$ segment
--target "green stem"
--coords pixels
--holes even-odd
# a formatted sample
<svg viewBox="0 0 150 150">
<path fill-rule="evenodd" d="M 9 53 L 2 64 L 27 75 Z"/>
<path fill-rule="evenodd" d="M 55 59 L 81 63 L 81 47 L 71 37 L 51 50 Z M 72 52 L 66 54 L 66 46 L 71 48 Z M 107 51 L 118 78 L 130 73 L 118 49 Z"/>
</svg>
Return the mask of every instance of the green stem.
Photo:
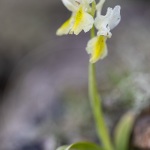
<svg viewBox="0 0 150 150">
<path fill-rule="evenodd" d="M 113 150 L 113 148 L 110 137 L 107 127 L 105 123 L 104 117 L 101 104 L 101 99 L 98 93 L 96 81 L 96 77 L 95 64 L 89 63 L 89 96 L 92 109 L 96 125 L 96 127 L 99 139 L 100 139 L 105 149 L 106 150 Z M 95 29 L 94 26 L 91 30 L 91 38 L 95 36 Z"/>
<path fill-rule="evenodd" d="M 100 139 L 105 149 L 106 150 L 111 150 L 113 149 L 110 138 L 108 130 L 106 126 L 101 105 L 101 100 L 99 94 L 98 96 L 96 81 L 95 69 L 95 65 L 90 63 L 89 66 L 89 95 L 92 109 L 96 125 L 96 127 L 99 139 Z"/>
</svg>

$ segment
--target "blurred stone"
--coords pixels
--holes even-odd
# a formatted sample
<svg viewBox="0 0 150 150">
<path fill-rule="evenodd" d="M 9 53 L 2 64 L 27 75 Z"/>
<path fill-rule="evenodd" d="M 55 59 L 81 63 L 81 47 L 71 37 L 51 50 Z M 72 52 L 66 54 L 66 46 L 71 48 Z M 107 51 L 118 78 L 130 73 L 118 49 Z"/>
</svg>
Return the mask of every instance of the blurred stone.
<svg viewBox="0 0 150 150">
<path fill-rule="evenodd" d="M 138 117 L 136 121 L 134 126 L 132 138 L 132 142 L 134 147 L 139 149 L 142 150 L 149 150 L 150 148 L 150 107 L 149 105 L 148 109 L 143 111 Z"/>
</svg>

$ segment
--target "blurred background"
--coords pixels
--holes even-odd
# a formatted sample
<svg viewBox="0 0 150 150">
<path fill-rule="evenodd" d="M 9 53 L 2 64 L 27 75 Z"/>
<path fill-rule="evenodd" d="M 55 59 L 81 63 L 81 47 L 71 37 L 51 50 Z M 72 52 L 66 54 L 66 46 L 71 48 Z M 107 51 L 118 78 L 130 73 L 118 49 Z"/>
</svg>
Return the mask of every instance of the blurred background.
<svg viewBox="0 0 150 150">
<path fill-rule="evenodd" d="M 59 37 L 55 35 L 57 28 L 70 16 L 70 12 L 65 8 L 60 0 L 0 0 L 0 150 L 53 150 L 61 144 L 67 144 L 81 140 L 88 140 L 98 142 L 94 126 L 93 119 L 89 105 L 87 84 L 88 78 L 88 63 L 89 57 L 85 50 L 86 45 L 90 35 L 82 33 L 78 36 L 70 35 Z M 108 45 L 108 55 L 104 60 L 97 62 L 97 72 L 98 84 L 103 100 L 103 106 L 107 123 L 112 132 L 116 123 L 122 115 L 129 110 L 133 110 L 139 113 L 146 108 L 150 107 L 150 51 L 150 0 L 107 0 L 103 10 L 104 15 L 108 7 L 113 7 L 116 5 L 121 5 L 121 13 L 122 19 L 120 24 L 112 31 L 113 37 L 107 41 Z M 144 131 L 140 132 L 134 132 L 132 143 L 135 147 L 142 149 L 149 147 L 150 134 L 145 135 L 150 129 L 150 116 L 148 112 L 145 121 L 146 121 L 147 129 L 144 125 Z M 145 140 L 140 143 L 139 138 Z"/>
</svg>

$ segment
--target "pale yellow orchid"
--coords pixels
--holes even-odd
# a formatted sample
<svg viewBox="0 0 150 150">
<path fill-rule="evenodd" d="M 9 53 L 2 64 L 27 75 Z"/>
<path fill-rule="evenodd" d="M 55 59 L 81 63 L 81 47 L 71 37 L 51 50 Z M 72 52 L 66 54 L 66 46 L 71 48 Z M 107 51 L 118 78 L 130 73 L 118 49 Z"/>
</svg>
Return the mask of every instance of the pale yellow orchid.
<svg viewBox="0 0 150 150">
<path fill-rule="evenodd" d="M 95 0 L 62 0 L 63 3 L 69 11 L 73 12 L 72 13 L 71 17 L 64 23 L 62 25 L 57 31 L 56 34 L 60 36 L 60 35 L 69 34 L 73 34 L 77 35 L 83 30 L 85 31 L 83 32 L 88 32 L 92 27 L 94 23 L 94 19 L 93 18 L 90 14 L 91 9 L 90 4 Z"/>
<path fill-rule="evenodd" d="M 99 59 L 103 59 L 107 54 L 107 47 L 106 42 L 107 38 L 111 38 L 112 35 L 110 31 L 111 30 L 116 27 L 119 23 L 121 19 L 120 12 L 121 7 L 119 6 L 115 6 L 114 9 L 110 8 L 107 9 L 107 12 L 105 16 L 101 15 L 101 10 L 105 1 L 106 0 L 102 0 L 97 4 L 96 9 L 97 7 L 97 12 L 94 24 L 97 30 L 98 30 L 97 35 L 97 36 L 91 39 L 88 43 L 86 49 L 89 55 L 90 53 L 91 55 L 90 62 L 93 63 L 97 62 Z"/>
</svg>

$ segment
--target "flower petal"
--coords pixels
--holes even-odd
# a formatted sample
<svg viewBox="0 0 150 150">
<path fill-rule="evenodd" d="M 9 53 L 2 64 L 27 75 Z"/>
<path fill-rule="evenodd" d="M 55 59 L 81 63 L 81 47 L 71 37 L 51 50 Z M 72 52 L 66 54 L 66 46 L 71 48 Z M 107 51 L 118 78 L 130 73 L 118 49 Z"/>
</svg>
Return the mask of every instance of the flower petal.
<svg viewBox="0 0 150 150">
<path fill-rule="evenodd" d="M 110 19 L 110 17 L 112 13 L 112 9 L 110 7 L 109 9 L 108 7 L 107 12 L 105 16 L 101 15 L 97 15 L 96 19 L 95 17 L 95 23 L 94 21 L 95 26 L 98 30 L 97 36 L 98 34 L 98 36 L 102 35 L 106 36 L 110 38 L 111 37 L 110 28 L 108 24 Z"/>
<path fill-rule="evenodd" d="M 84 10 L 84 11 L 89 12 L 91 12 L 91 8 L 90 4 L 95 0 L 82 0 L 81 4 Z"/>
<path fill-rule="evenodd" d="M 83 32 L 87 32 L 92 28 L 94 21 L 93 17 L 89 14 L 83 10 L 83 7 L 79 7 L 78 11 L 75 13 L 73 19 L 74 17 L 74 24 L 70 32 L 70 34 L 74 34 L 73 33 L 77 35 L 83 30 L 85 31 Z"/>
<path fill-rule="evenodd" d="M 99 36 L 92 38 L 88 43 L 86 49 L 88 54 L 91 54 L 90 62 L 93 63 L 94 63 L 100 59 L 102 59 L 107 55 L 107 51 L 106 38 L 105 36 Z"/>
<path fill-rule="evenodd" d="M 93 2 L 95 0 L 86 0 L 89 4 Z"/>
<path fill-rule="evenodd" d="M 56 35 L 60 36 L 66 34 L 68 34 L 70 31 L 73 25 L 72 22 L 72 17 L 70 17 L 67 21 L 62 24 L 60 28 L 56 31 Z"/>
<path fill-rule="evenodd" d="M 76 0 L 62 0 L 63 4 L 65 5 L 67 9 L 73 12 L 77 10 L 77 6 L 78 4 L 74 1 Z"/>
<path fill-rule="evenodd" d="M 104 3 L 105 3 L 105 0 L 100 0 L 98 4 L 96 6 L 97 12 L 97 16 L 101 15 L 102 8 Z"/>
<path fill-rule="evenodd" d="M 95 0 L 82 0 L 82 4 L 90 4 Z"/>
<path fill-rule="evenodd" d="M 112 34 L 111 34 L 110 30 L 111 30 L 118 25 L 121 19 L 120 12 L 120 6 L 116 6 L 114 9 L 110 8 L 107 9 L 107 12 L 105 16 L 98 14 L 97 15 L 97 16 L 94 23 L 96 28 L 98 29 L 98 33 L 97 34 L 98 36 L 102 35 L 106 36 L 110 38 Z"/>
<path fill-rule="evenodd" d="M 112 12 L 111 19 L 110 17 L 109 24 L 110 30 L 111 30 L 116 27 L 119 23 L 121 19 L 121 17 L 120 13 L 121 7 L 119 6 L 115 6 L 115 7 Z"/>
</svg>

